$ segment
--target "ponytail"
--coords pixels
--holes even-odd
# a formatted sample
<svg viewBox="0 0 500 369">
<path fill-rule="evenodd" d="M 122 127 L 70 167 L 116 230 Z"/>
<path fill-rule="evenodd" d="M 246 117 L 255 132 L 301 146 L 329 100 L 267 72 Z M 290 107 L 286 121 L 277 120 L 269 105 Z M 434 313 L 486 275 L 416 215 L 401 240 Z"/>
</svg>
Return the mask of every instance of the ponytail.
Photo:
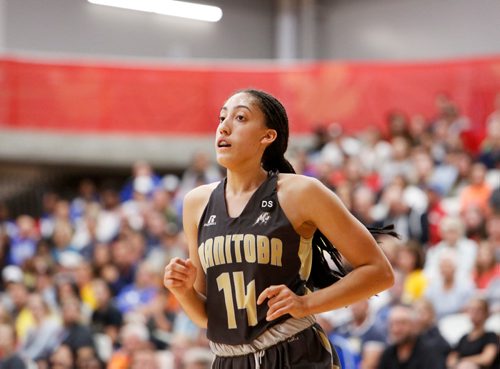
<svg viewBox="0 0 500 369">
<path fill-rule="evenodd" d="M 296 173 L 291 163 L 282 155 L 277 156 L 271 155 L 265 155 L 267 154 L 265 151 L 262 161 L 262 166 L 264 170 L 268 171 L 277 171 L 281 173 L 290 173 L 294 174 Z"/>
</svg>

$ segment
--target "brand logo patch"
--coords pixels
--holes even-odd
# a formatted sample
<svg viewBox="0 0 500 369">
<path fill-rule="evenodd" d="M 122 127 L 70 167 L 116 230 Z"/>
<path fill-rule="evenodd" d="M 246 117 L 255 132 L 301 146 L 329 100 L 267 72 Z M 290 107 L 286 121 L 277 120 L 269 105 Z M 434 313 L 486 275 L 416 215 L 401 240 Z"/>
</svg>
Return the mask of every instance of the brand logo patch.
<svg viewBox="0 0 500 369">
<path fill-rule="evenodd" d="M 254 225 L 258 225 L 263 224 L 263 225 L 267 224 L 271 216 L 269 212 L 262 212 L 256 220 L 254 224 Z"/>
<path fill-rule="evenodd" d="M 203 225 L 205 226 L 211 226 L 216 225 L 216 215 L 211 215 L 209 218 L 208 222 Z"/>
</svg>

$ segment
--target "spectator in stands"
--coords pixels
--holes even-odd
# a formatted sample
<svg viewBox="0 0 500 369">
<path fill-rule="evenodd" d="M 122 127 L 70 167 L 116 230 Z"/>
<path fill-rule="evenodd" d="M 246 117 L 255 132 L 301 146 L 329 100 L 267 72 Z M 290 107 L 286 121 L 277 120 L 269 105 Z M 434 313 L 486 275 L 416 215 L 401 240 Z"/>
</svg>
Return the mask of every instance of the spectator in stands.
<svg viewBox="0 0 500 369">
<path fill-rule="evenodd" d="M 11 325 L 5 324 L 0 324 L 0 368 L 5 369 L 27 369 L 27 365 L 24 361 L 16 351 L 16 338 L 15 329 Z"/>
<path fill-rule="evenodd" d="M 390 159 L 383 163 L 380 169 L 380 176 L 385 186 L 391 183 L 396 176 L 401 176 L 406 180 L 411 178 L 413 171 L 413 166 L 410 157 L 410 143 L 407 138 L 400 136 L 396 136 L 391 140 L 392 150 L 392 154 Z"/>
<path fill-rule="evenodd" d="M 424 258 L 424 254 L 421 245 L 414 241 L 409 241 L 399 247 L 397 253 L 396 268 L 402 272 L 404 276 L 404 285 L 402 301 L 410 304 L 420 299 L 423 295 L 428 285 L 428 281 L 423 272 Z"/>
<path fill-rule="evenodd" d="M 173 195 L 174 197 L 178 185 L 175 183 L 170 183 L 173 181 L 179 181 L 177 177 L 173 175 L 169 175 L 164 177 L 163 182 L 163 186 L 156 189 L 153 193 L 151 201 L 151 206 L 152 210 L 159 213 L 164 216 L 167 223 L 172 223 L 179 226 L 180 224 L 179 214 L 178 210 L 175 206 L 174 200 Z"/>
<path fill-rule="evenodd" d="M 380 323 L 384 330 L 384 336 L 387 338 L 388 334 L 387 330 L 389 325 L 388 322 L 390 313 L 393 308 L 402 304 L 402 296 L 404 289 L 404 276 L 399 270 L 395 269 L 395 283 L 389 290 L 385 291 L 377 296 L 372 298 L 372 305 L 376 307 L 374 309 L 376 312 L 376 321 Z M 385 239 L 382 243 L 386 243 Z"/>
<path fill-rule="evenodd" d="M 337 123 L 333 123 L 328 126 L 327 130 L 328 140 L 321 150 L 320 155 L 320 160 L 330 166 L 335 170 L 341 168 L 347 155 L 345 151 L 345 143 L 346 137 L 344 136 L 344 132 L 343 127 Z"/>
<path fill-rule="evenodd" d="M 115 189 L 110 185 L 108 184 L 101 190 L 100 197 L 101 205 L 102 207 L 97 217 L 96 236 L 98 242 L 107 243 L 116 238 L 120 230 L 121 222 L 120 207 L 119 196 Z"/>
<path fill-rule="evenodd" d="M 138 176 L 133 180 L 132 197 L 121 204 L 121 214 L 124 221 L 126 221 L 129 227 L 136 231 L 140 231 L 144 228 L 146 215 L 149 210 L 149 196 L 153 193 L 155 185 L 150 177 L 146 176 Z"/>
<path fill-rule="evenodd" d="M 208 155 L 204 152 L 196 152 L 192 158 L 188 168 L 183 173 L 179 187 L 178 197 L 181 202 L 185 195 L 185 194 L 194 188 L 200 185 L 215 182 L 221 180 L 221 174 L 219 168 L 213 164 Z"/>
<path fill-rule="evenodd" d="M 9 262 L 8 258 L 10 254 L 10 243 L 11 241 L 6 229 L 0 226 L 0 270 L 3 270 L 8 264 L 9 266 Z M 0 290 L 4 290 L 3 282 L 4 281 L 0 280 Z"/>
<path fill-rule="evenodd" d="M 424 224 L 427 228 L 428 240 L 427 247 L 432 247 L 441 241 L 441 234 L 439 228 L 441 221 L 446 217 L 447 213 L 444 208 L 442 201 L 443 195 L 444 193 L 443 186 L 437 183 L 430 182 L 424 187 L 428 201 L 427 209 L 424 215 Z"/>
<path fill-rule="evenodd" d="M 178 257 L 183 258 L 187 257 L 187 245 L 185 244 L 184 233 L 178 229 L 174 224 L 169 224 L 161 235 L 161 243 L 160 248 L 155 248 L 149 252 L 146 258 L 147 261 L 156 267 L 162 268 L 174 257 Z"/>
<path fill-rule="evenodd" d="M 409 127 L 408 117 L 403 111 L 399 110 L 391 110 L 387 115 L 387 120 L 389 133 L 389 137 L 391 140 L 396 137 L 402 137 L 406 139 L 410 139 L 411 137 Z"/>
<path fill-rule="evenodd" d="M 137 256 L 134 250 L 134 247 L 127 237 L 122 237 L 111 244 L 111 258 L 109 263 L 104 268 L 102 276 L 111 286 L 114 295 L 118 294 L 124 287 L 133 283 L 136 271 L 137 264 L 140 260 Z"/>
<path fill-rule="evenodd" d="M 475 365 L 470 367 L 476 369 L 496 369 L 500 366 L 499 341 L 499 337 L 494 333 L 485 330 L 485 323 L 489 315 L 489 307 L 487 301 L 481 298 L 476 297 L 469 301 L 467 311 L 472 324 L 472 330 L 461 338 L 448 357 L 448 368 L 460 368 L 461 363 L 468 362 Z"/>
<path fill-rule="evenodd" d="M 9 312 L 4 305 L 3 301 L 0 300 L 0 324 L 11 324 L 12 322 L 12 318 Z"/>
<path fill-rule="evenodd" d="M 426 260 L 424 268 L 426 276 L 434 283 L 439 280 L 439 261 L 442 254 L 448 250 L 452 250 L 456 251 L 457 263 L 461 267 L 457 269 L 457 278 L 460 280 L 470 280 L 472 271 L 475 263 L 477 251 L 477 244 L 472 240 L 465 238 L 465 231 L 463 223 L 461 219 L 457 217 L 450 217 L 444 217 L 440 224 L 440 229 L 442 241 L 427 251 Z"/>
<path fill-rule="evenodd" d="M 52 353 L 49 359 L 49 369 L 67 369 L 74 368 L 75 360 L 75 355 L 72 350 L 68 345 L 62 344 Z"/>
<path fill-rule="evenodd" d="M 68 253 L 78 253 L 78 251 L 71 243 L 73 235 L 73 228 L 69 222 L 55 222 L 53 233 L 51 238 L 53 244 L 52 255 L 53 259 L 56 263 L 60 262 L 63 254 Z"/>
<path fill-rule="evenodd" d="M 4 303 L 8 310 L 12 318 L 16 332 L 16 336 L 20 341 L 24 340 L 28 327 L 33 323 L 33 317 L 27 306 L 29 294 L 27 287 L 24 282 L 24 274 L 19 267 L 11 265 L 3 270 L 2 273 L 3 277 L 6 282 L 6 296 L 4 296 Z"/>
<path fill-rule="evenodd" d="M 481 143 L 480 150 L 480 161 L 490 169 L 497 168 L 498 170 L 500 163 L 500 93 L 498 93 L 495 99 L 495 111 L 488 116 L 486 124 L 486 135 Z"/>
<path fill-rule="evenodd" d="M 371 189 L 366 186 L 361 186 L 353 190 L 352 203 L 352 208 L 351 210 L 354 216 L 362 223 L 366 226 L 373 226 L 375 222 L 374 215 L 374 209 L 376 202 L 376 198 L 375 194 Z"/>
<path fill-rule="evenodd" d="M 376 342 L 369 342 L 364 345 L 362 352 L 362 360 L 360 363 L 360 369 L 376 369 L 380 360 L 382 354 L 386 347 L 381 345 Z"/>
<path fill-rule="evenodd" d="M 34 219 L 30 216 L 26 215 L 22 215 L 17 218 L 16 223 L 17 229 L 15 235 L 11 238 L 10 247 L 8 258 L 9 264 L 12 264 L 22 266 L 25 261 L 34 256 L 36 250 L 36 246 L 39 238 Z"/>
<path fill-rule="evenodd" d="M 58 337 L 61 331 L 61 325 L 57 318 L 52 314 L 47 303 L 43 299 L 41 295 L 36 293 L 30 294 L 27 306 L 33 317 L 33 323 L 27 329 L 26 336 L 22 343 L 20 351 L 23 357 L 36 361 L 40 359 L 48 359 L 49 356 L 59 343 Z"/>
<path fill-rule="evenodd" d="M 131 361 L 130 369 L 161 369 L 159 359 L 155 350 L 148 348 L 144 348 L 146 349 L 141 349 L 134 352 L 132 356 Z"/>
<path fill-rule="evenodd" d="M 428 237 L 426 233 L 427 229 L 424 222 L 425 220 L 424 216 L 426 207 L 426 200 L 425 193 L 413 186 L 410 189 L 402 176 L 396 176 L 393 181 L 388 186 L 384 188 L 380 202 L 375 209 L 376 225 L 381 226 L 387 224 L 394 224 L 396 231 L 404 242 L 410 239 L 415 239 L 424 244 Z"/>
<path fill-rule="evenodd" d="M 411 117 L 409 124 L 409 133 L 411 138 L 412 144 L 415 147 L 419 146 L 426 149 L 430 152 L 432 145 L 432 133 L 429 125 L 424 116 L 420 114 L 416 114 Z"/>
<path fill-rule="evenodd" d="M 104 365 L 99 358 L 95 349 L 93 346 L 81 346 L 76 352 L 76 369 L 104 369 Z M 147 369 L 144 366 L 143 369 Z"/>
<path fill-rule="evenodd" d="M 378 179 L 378 174 L 379 170 L 386 161 L 390 159 L 392 152 L 392 147 L 390 143 L 383 139 L 379 128 L 374 125 L 367 128 L 360 134 L 361 148 L 358 156 L 369 173 L 376 176 Z M 376 188 L 375 190 L 380 190 L 380 188 Z"/>
<path fill-rule="evenodd" d="M 78 186 L 78 195 L 70 201 L 70 217 L 74 223 L 78 222 L 82 218 L 84 217 L 86 212 L 89 207 L 98 203 L 98 196 L 97 189 L 95 184 L 92 180 L 88 178 L 83 178 L 80 182 Z"/>
<path fill-rule="evenodd" d="M 421 188 L 425 188 L 431 180 L 432 176 L 434 172 L 434 163 L 432 157 L 426 149 L 421 146 L 417 146 L 411 150 L 411 161 L 413 165 L 414 169 L 411 175 L 410 182 L 420 187 Z"/>
<path fill-rule="evenodd" d="M 473 162 L 472 154 L 462 150 L 455 150 L 457 151 L 452 151 L 447 155 L 451 156 L 450 161 L 453 166 L 457 171 L 457 174 L 453 183 L 447 194 L 449 196 L 459 197 L 463 189 L 470 184 L 471 174 Z"/>
<path fill-rule="evenodd" d="M 111 291 L 107 283 L 101 279 L 94 279 L 92 282 L 92 287 L 96 300 L 96 306 L 92 314 L 91 321 L 92 331 L 95 333 L 106 334 L 110 339 L 113 346 L 118 348 L 118 335 L 123 322 L 123 317 L 121 312 L 115 305 L 112 299 Z"/>
<path fill-rule="evenodd" d="M 456 272 L 457 268 L 461 267 L 457 262 L 458 259 L 455 250 L 447 250 L 439 255 L 439 267 L 442 278 L 431 280 L 431 283 L 425 293 L 425 297 L 432 303 L 435 309 L 438 319 L 450 314 L 461 312 L 464 308 L 467 302 L 473 294 L 475 290 L 473 284 L 470 279 L 459 279 Z"/>
<path fill-rule="evenodd" d="M 55 289 L 54 275 L 56 268 L 54 260 L 52 259 L 50 247 L 47 240 L 40 240 L 37 246 L 37 254 L 31 259 L 29 264 L 25 270 L 30 287 L 33 291 L 39 293 L 48 304 L 52 310 L 57 310 L 56 292 Z"/>
<path fill-rule="evenodd" d="M 386 341 L 384 329 L 380 325 L 380 323 L 375 320 L 375 317 L 370 310 L 370 306 L 368 300 L 362 300 L 349 306 L 352 313 L 352 321 L 338 327 L 334 330 L 334 334 L 340 335 L 348 340 L 350 350 L 355 356 L 357 365 L 359 366 L 362 359 L 362 354 L 366 344 L 377 344 L 381 347 L 381 351 L 385 347 Z"/>
<path fill-rule="evenodd" d="M 178 227 L 174 224 L 171 225 L 167 223 L 166 217 L 159 212 L 149 210 L 151 211 L 146 212 L 144 220 L 145 222 L 143 232 L 145 236 L 146 246 L 146 254 L 153 250 L 161 247 L 161 240 L 163 235 L 168 227 Z"/>
<path fill-rule="evenodd" d="M 87 260 L 91 260 L 94 249 L 98 243 L 97 236 L 97 228 L 99 212 L 101 211 L 100 204 L 95 202 L 86 205 L 85 210 L 81 218 L 78 219 L 75 223 L 74 234 L 71 242 L 74 246 Z"/>
<path fill-rule="evenodd" d="M 52 235 L 53 229 L 54 214 L 57 203 L 60 197 L 56 191 L 52 190 L 48 190 L 43 193 L 42 198 L 42 214 L 39 221 L 40 225 L 40 233 L 43 238 L 48 238 Z"/>
<path fill-rule="evenodd" d="M 495 256 L 493 246 L 489 241 L 483 241 L 479 246 L 473 275 L 474 281 L 476 285 L 479 290 L 487 290 L 492 282 L 496 279 L 500 279 L 500 263 L 495 260 Z"/>
<path fill-rule="evenodd" d="M 133 198 L 134 187 L 141 187 L 142 189 L 146 189 L 145 194 L 150 195 L 153 190 L 157 187 L 161 185 L 161 177 L 154 173 L 153 169 L 149 163 L 145 161 L 141 160 L 135 162 L 132 167 L 132 176 L 127 181 L 123 187 L 120 195 L 121 201 L 125 202 Z"/>
<path fill-rule="evenodd" d="M 121 348 L 114 352 L 108 364 L 107 369 L 128 369 L 136 352 L 150 348 L 149 335 L 147 328 L 144 324 L 138 322 L 132 323 L 133 322 L 125 324 L 120 331 Z M 145 367 L 140 369 L 146 369 Z"/>
<path fill-rule="evenodd" d="M 460 209 L 463 214 L 469 207 L 474 206 L 478 207 L 485 215 L 489 210 L 489 206 L 488 202 L 491 195 L 492 189 L 486 181 L 486 172 L 487 170 L 484 164 L 480 163 L 474 163 L 472 166 L 470 176 L 470 183 L 462 189 L 459 195 L 460 197 Z"/>
<path fill-rule="evenodd" d="M 146 320 L 146 324 L 150 334 L 152 343 L 157 347 L 155 348 L 162 350 L 168 348 L 170 343 L 174 324 L 178 310 L 177 302 L 173 303 L 173 296 L 168 291 L 160 290 L 156 295 L 151 303 L 147 305 L 142 309 L 142 313 Z"/>
<path fill-rule="evenodd" d="M 495 253 L 495 260 L 500 264 L 500 212 L 494 214 L 486 220 L 486 225 L 487 239 L 490 244 L 493 248 Z"/>
<path fill-rule="evenodd" d="M 64 298 L 61 302 L 62 317 L 63 323 L 63 328 L 59 337 L 60 343 L 69 347 L 75 356 L 75 354 L 79 348 L 89 346 L 94 347 L 94 343 L 92 333 L 89 327 L 85 324 L 83 324 L 81 310 L 81 302 L 76 298 L 68 296 Z"/>
<path fill-rule="evenodd" d="M 429 300 L 422 298 L 414 303 L 414 307 L 417 317 L 417 328 L 421 338 L 431 346 L 435 348 L 440 355 L 439 356 L 441 362 L 440 369 L 446 369 L 446 360 L 451 348 L 449 344 L 442 335 L 437 325 L 435 310 L 432 304 Z"/>
<path fill-rule="evenodd" d="M 465 232 L 465 236 L 470 239 L 478 243 L 487 236 L 486 231 L 486 212 L 482 210 L 479 206 L 475 205 L 471 205 L 466 207 L 461 217 L 464 222 Z"/>
<path fill-rule="evenodd" d="M 148 263 L 146 261 L 142 261 L 139 265 L 136 273 L 134 283 L 123 288 L 116 298 L 117 306 L 122 313 L 126 313 L 130 311 L 145 309 L 148 304 L 152 302 L 158 292 L 160 278 L 157 271 Z"/>
<path fill-rule="evenodd" d="M 409 307 L 400 305 L 393 308 L 390 313 L 388 325 L 389 331 L 389 337 L 392 344 L 383 351 L 378 367 L 380 369 L 441 369 L 439 355 L 435 348 L 431 346 L 418 335 L 416 325 L 417 319 L 415 311 Z"/>
<path fill-rule="evenodd" d="M 10 210 L 6 202 L 2 201 L 0 201 L 0 234 L 3 234 L 2 233 L 8 237 L 12 237 L 15 233 L 16 231 L 16 227 L 15 222 L 11 219 L 11 215 Z"/>
</svg>

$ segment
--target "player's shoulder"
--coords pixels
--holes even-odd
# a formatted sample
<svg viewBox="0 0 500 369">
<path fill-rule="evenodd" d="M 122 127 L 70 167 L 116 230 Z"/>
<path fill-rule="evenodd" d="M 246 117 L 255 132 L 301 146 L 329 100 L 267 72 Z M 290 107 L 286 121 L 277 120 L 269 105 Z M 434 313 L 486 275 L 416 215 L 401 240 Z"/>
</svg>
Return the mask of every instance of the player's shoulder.
<svg viewBox="0 0 500 369">
<path fill-rule="evenodd" d="M 185 195 L 184 200 L 184 204 L 193 204 L 204 203 L 208 202 L 208 200 L 211 194 L 220 182 L 215 182 L 207 184 L 201 185 L 191 190 Z"/>
<path fill-rule="evenodd" d="M 303 191 L 308 191 L 313 190 L 322 186 L 321 182 L 315 178 L 303 175 L 298 174 L 284 173 L 280 173 L 278 179 L 278 186 L 279 190 L 296 194 Z"/>
</svg>

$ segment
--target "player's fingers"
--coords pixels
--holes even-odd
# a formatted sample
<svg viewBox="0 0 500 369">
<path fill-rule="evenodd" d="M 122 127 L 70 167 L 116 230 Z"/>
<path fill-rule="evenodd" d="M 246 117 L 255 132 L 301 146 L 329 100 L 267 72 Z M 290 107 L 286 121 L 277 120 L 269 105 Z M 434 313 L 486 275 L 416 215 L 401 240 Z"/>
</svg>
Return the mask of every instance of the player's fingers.
<svg viewBox="0 0 500 369">
<path fill-rule="evenodd" d="M 170 271 L 175 272 L 182 273 L 187 275 L 189 271 L 188 267 L 180 263 L 169 263 L 165 268 L 165 273 L 169 272 Z"/>
<path fill-rule="evenodd" d="M 262 304 L 265 300 L 267 298 L 271 298 L 279 294 L 279 293 L 283 287 L 282 285 L 278 285 L 278 286 L 273 285 L 265 289 L 259 296 L 257 300 L 257 304 Z"/>
<path fill-rule="evenodd" d="M 164 282 L 165 287 L 169 288 L 173 288 L 180 287 L 184 286 L 184 282 L 185 281 L 172 278 L 167 278 L 169 279 L 165 279 Z"/>
<path fill-rule="evenodd" d="M 266 319 L 267 321 L 271 321 L 275 319 L 288 313 L 289 309 L 290 308 L 286 305 L 276 310 L 275 310 L 269 314 L 269 313 L 267 314 Z"/>
</svg>

